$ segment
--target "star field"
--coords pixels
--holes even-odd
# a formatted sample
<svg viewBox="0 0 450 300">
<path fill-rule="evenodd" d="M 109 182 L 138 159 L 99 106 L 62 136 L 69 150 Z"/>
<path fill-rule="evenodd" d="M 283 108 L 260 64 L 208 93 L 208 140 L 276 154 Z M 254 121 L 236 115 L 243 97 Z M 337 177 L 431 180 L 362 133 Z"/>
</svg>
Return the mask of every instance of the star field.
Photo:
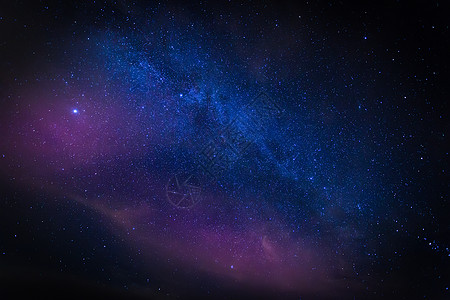
<svg viewBox="0 0 450 300">
<path fill-rule="evenodd" d="M 220 298 L 397 299 L 415 297 L 437 299 L 449 297 L 448 149 L 447 145 L 447 105 L 449 72 L 446 59 L 450 41 L 446 10 L 437 2 L 408 4 L 397 2 L 386 5 L 324 2 L 296 4 L 220 2 L 199 3 L 165 2 L 155 3 L 120 1 L 83 3 L 43 2 L 2 4 L 0 11 L 0 202 L 0 270 L 4 279 L 1 287 L 21 298 L 29 292 L 45 295 L 80 297 L 89 296 L 128 298 Z"/>
</svg>

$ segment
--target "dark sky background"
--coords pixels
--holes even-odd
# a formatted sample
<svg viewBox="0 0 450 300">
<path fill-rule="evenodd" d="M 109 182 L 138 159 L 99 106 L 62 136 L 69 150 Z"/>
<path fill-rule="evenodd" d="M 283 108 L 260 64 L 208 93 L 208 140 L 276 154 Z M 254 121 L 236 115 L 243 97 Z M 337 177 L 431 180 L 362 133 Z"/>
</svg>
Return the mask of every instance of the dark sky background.
<svg viewBox="0 0 450 300">
<path fill-rule="evenodd" d="M 366 3 L 311 1 L 302 3 L 251 1 L 156 2 L 136 1 L 13 1 L 0 4 L 0 293 L 14 300 L 34 296 L 77 298 L 90 296 L 126 299 L 246 298 L 327 299 L 448 299 L 450 295 L 450 226 L 448 210 L 448 98 L 450 93 L 449 46 L 449 10 L 444 1 L 373 1 Z"/>
</svg>

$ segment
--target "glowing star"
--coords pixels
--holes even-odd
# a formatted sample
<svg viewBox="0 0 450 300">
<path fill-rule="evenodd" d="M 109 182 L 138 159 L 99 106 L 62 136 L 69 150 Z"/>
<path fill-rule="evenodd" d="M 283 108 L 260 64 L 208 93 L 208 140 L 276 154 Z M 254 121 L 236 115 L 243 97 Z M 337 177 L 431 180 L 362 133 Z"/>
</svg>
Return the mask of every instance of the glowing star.
<svg viewBox="0 0 450 300">
<path fill-rule="evenodd" d="M 72 111 L 74 114 L 78 114 L 78 110 L 77 109 L 73 109 Z"/>
</svg>

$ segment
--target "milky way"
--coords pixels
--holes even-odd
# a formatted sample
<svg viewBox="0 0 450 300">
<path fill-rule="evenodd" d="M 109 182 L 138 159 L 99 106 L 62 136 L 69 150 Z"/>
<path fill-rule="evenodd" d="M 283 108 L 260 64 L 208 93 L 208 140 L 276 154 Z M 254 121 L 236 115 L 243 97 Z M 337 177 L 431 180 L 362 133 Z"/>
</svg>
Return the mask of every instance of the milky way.
<svg viewBox="0 0 450 300">
<path fill-rule="evenodd" d="M 339 3 L 336 12 L 327 5 L 287 7 L 268 5 L 134 4 L 123 1 L 115 4 L 35 4 L 29 12 L 18 13 L 14 4 L 1 15 L 2 31 L 13 28 L 3 41 L 0 161 L 5 211 L 12 212 L 3 224 L 6 243 L 0 246 L 1 261 L 12 262 L 28 255 L 25 244 L 44 252 L 58 244 L 50 262 L 32 255 L 33 267 L 85 278 L 129 293 L 172 297 L 254 295 L 324 298 L 329 297 L 395 297 L 409 292 L 408 282 L 435 282 L 411 289 L 427 295 L 448 295 L 448 223 L 443 212 L 448 185 L 444 179 L 448 154 L 444 149 L 443 104 L 437 100 L 446 90 L 431 91 L 439 82 L 437 65 L 431 58 L 424 69 L 420 63 L 421 43 L 401 44 L 402 28 L 392 35 L 374 16 L 378 10 L 372 7 L 366 21 L 356 22 L 353 16 L 364 13 L 357 10 L 339 17 Z M 195 183 L 178 193 L 183 180 L 191 176 Z M 417 270 L 409 274 L 408 264 L 417 257 Z M 96 253 L 110 247 L 114 248 L 102 259 Z M 419 58 L 405 51 L 412 44 Z M 423 19 L 423 30 L 432 30 L 427 20 Z M 238 131 L 239 141 L 229 137 Z M 90 265 L 80 271 L 75 265 Z"/>
</svg>

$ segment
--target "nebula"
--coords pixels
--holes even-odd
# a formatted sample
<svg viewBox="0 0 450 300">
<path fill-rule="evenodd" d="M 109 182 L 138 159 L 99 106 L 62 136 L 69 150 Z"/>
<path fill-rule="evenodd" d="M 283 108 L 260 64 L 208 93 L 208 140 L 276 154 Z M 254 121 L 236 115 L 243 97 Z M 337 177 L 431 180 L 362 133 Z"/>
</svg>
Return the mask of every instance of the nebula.
<svg viewBox="0 0 450 300">
<path fill-rule="evenodd" d="M 25 226 L 42 241 L 23 239 L 22 244 L 45 250 L 47 238 L 58 252 L 48 255 L 55 269 L 126 291 L 128 297 L 146 295 L 172 298 L 211 297 L 236 298 L 255 297 L 358 298 L 399 297 L 419 290 L 424 296 L 448 294 L 443 278 L 450 254 L 443 234 L 437 229 L 445 216 L 434 202 L 444 198 L 446 187 L 441 177 L 446 168 L 430 162 L 447 154 L 437 149 L 444 144 L 444 134 L 436 112 L 422 112 L 420 89 L 428 92 L 429 73 L 421 73 L 415 84 L 405 79 L 406 69 L 392 63 L 402 60 L 398 43 L 389 41 L 390 32 L 373 18 L 368 25 L 351 29 L 325 7 L 295 6 L 222 4 L 132 3 L 123 1 L 107 4 L 35 4 L 37 12 L 21 12 L 14 4 L 0 19 L 19 33 L 16 37 L 5 35 L 3 66 L 0 119 L 0 176 L 5 206 L 3 260 L 13 262 L 12 254 L 26 256 L 13 238 L 17 226 Z M 410 289 L 405 281 L 420 282 L 422 277 L 411 274 L 407 268 L 416 250 L 421 256 L 420 269 L 432 261 L 436 267 L 428 279 L 440 277 L 437 284 Z M 59 241 L 84 232 L 90 229 L 77 249 Z M 80 251 L 83 265 L 91 263 L 90 271 L 78 271 L 76 262 L 62 263 L 77 256 L 73 252 Z M 36 222 L 28 211 L 40 207 L 49 217 Z M 110 267 L 94 255 L 98 251 L 109 251 L 103 259 L 114 261 Z M 75 226 L 81 227 L 67 235 L 60 232 Z M 57 219 L 63 208 L 69 207 L 64 219 Z M 343 19 L 355 22 L 348 11 Z M 319 18 L 314 17 L 318 10 L 325 13 Z M 31 41 L 28 50 L 23 45 L 27 39 Z M 429 127 L 414 123 L 425 120 Z M 24 56 L 24 50 L 36 54 Z M 445 263 L 435 263 L 440 256 Z"/>
</svg>

